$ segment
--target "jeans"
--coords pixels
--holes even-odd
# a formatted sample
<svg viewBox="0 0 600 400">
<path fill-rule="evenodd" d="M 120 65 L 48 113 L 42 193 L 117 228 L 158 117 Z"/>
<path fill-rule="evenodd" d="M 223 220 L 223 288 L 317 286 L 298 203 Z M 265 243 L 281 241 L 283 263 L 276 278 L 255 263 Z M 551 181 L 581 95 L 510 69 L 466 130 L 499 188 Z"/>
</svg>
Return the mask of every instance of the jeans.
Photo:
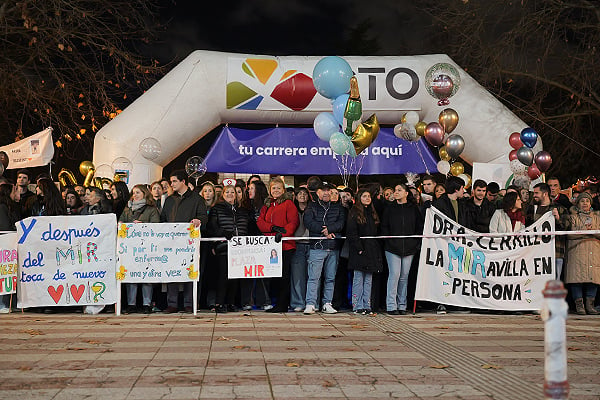
<svg viewBox="0 0 600 400">
<path fill-rule="evenodd" d="M 136 304 L 138 284 L 136 283 L 132 283 L 130 284 L 126 284 L 127 292 L 127 304 L 133 306 Z M 152 284 L 145 283 L 141 284 L 142 288 L 143 305 L 146 306 L 152 305 L 151 304 L 153 289 Z"/>
<path fill-rule="evenodd" d="M 597 285 L 592 283 L 579 283 L 577 284 L 570 284 L 569 287 L 573 299 L 578 299 L 583 297 L 584 290 L 585 288 L 585 298 L 595 298 L 597 293 Z"/>
<path fill-rule="evenodd" d="M 10 294 L 6 295 L 0 295 L 0 309 L 4 309 L 9 307 L 10 298 Z"/>
<path fill-rule="evenodd" d="M 323 273 L 324 279 L 324 287 L 322 304 L 331 303 L 333 295 L 339 252 L 338 250 L 320 249 L 310 249 L 308 263 L 308 277 L 306 293 L 306 305 L 310 305 L 317 306 L 317 295 L 320 285 L 321 276 Z"/>
<path fill-rule="evenodd" d="M 555 258 L 555 278 L 556 280 L 560 280 L 560 279 L 562 272 L 564 262 L 564 258 Z"/>
<path fill-rule="evenodd" d="M 310 245 L 307 243 L 300 243 L 296 242 L 296 250 L 291 260 L 290 273 L 291 298 L 290 303 L 292 308 L 304 308 L 305 306 L 306 291 L 307 285 L 307 268 Z"/>
<path fill-rule="evenodd" d="M 180 282 L 174 282 L 170 283 L 167 283 L 167 306 L 178 308 L 178 300 L 179 286 Z M 193 285 L 197 282 L 184 282 L 184 307 L 193 307 Z"/>
<path fill-rule="evenodd" d="M 371 310 L 370 298 L 371 296 L 372 280 L 373 274 L 369 272 L 355 270 L 354 273 L 352 288 L 352 302 L 353 310 Z"/>
<path fill-rule="evenodd" d="M 387 311 L 401 310 L 405 311 L 407 306 L 406 303 L 408 280 L 411 266 L 414 255 L 400 256 L 394 254 L 386 251 L 385 254 L 387 260 L 389 272 L 387 284 L 387 290 L 386 305 Z"/>
</svg>

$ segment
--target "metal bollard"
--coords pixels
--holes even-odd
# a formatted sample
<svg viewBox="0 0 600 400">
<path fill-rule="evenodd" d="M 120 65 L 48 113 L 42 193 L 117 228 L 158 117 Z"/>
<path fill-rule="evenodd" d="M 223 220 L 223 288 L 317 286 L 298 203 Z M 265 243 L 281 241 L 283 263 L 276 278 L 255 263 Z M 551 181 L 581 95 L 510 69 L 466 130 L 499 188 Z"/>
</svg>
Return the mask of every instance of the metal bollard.
<svg viewBox="0 0 600 400">
<path fill-rule="evenodd" d="M 568 313 L 568 305 L 565 300 L 567 292 L 562 282 L 557 280 L 547 281 L 545 288 L 542 292 L 544 296 L 544 304 L 541 313 L 542 320 L 545 322 L 545 370 L 544 395 L 546 400 L 564 400 L 568 399 L 569 393 L 569 385 L 567 375 L 566 327 L 566 320 Z"/>
</svg>

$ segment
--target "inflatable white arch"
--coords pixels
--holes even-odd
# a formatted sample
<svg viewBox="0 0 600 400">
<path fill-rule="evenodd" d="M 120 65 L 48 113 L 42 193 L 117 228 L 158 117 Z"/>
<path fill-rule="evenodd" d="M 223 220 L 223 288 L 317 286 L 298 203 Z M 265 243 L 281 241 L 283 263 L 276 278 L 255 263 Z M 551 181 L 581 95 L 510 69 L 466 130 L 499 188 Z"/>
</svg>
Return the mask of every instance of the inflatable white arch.
<svg viewBox="0 0 600 400">
<path fill-rule="evenodd" d="M 95 136 L 93 161 L 100 176 L 121 157 L 131 160 L 129 183 L 151 182 L 161 177 L 163 167 L 219 124 L 234 123 L 311 124 L 318 112 L 331 111 L 331 102 L 315 92 L 310 82 L 314 66 L 322 56 L 292 56 L 278 57 L 204 51 L 195 51 L 184 60 L 119 115 L 103 127 Z M 456 110 L 460 118 L 458 126 L 454 132 L 463 136 L 466 146 L 461 157 L 468 162 L 508 164 L 509 136 L 513 131 L 519 131 L 528 126 L 481 86 L 445 54 L 399 57 L 344 57 L 357 75 L 365 117 L 375 112 L 381 124 L 398 124 L 405 111 L 418 111 L 421 120 L 428 122 L 437 121 L 442 107 L 427 93 L 424 83 L 427 70 L 433 65 L 440 62 L 452 64 L 459 71 L 461 78 L 460 90 L 450 99 L 450 107 Z M 150 137 L 157 139 L 161 147 L 160 155 L 151 161 L 143 157 L 139 149 L 141 141 Z M 540 140 L 533 151 L 542 150 Z"/>
</svg>

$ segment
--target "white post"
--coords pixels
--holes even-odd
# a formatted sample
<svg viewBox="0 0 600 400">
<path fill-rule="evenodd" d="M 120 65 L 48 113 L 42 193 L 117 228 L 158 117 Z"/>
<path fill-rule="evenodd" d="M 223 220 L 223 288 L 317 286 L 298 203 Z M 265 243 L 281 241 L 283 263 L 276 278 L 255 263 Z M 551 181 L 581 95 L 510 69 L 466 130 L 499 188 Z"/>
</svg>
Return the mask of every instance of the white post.
<svg viewBox="0 0 600 400">
<path fill-rule="evenodd" d="M 567 293 L 562 282 L 558 280 L 551 280 L 546 283 L 546 287 L 542 292 L 544 296 L 544 303 L 541 314 L 542 319 L 545 323 L 545 370 L 544 395 L 546 400 L 564 400 L 568 399 L 569 393 L 569 385 L 567 375 L 566 323 L 566 319 L 568 314 L 568 306 L 565 299 Z"/>
</svg>

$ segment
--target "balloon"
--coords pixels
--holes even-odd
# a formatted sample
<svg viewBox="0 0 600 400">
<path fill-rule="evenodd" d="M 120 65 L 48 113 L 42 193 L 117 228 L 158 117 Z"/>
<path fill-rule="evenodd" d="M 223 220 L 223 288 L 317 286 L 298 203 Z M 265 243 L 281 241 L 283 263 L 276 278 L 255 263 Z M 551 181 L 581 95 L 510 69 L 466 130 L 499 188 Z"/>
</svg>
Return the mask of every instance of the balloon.
<svg viewBox="0 0 600 400">
<path fill-rule="evenodd" d="M 438 122 L 432 122 L 426 125 L 425 132 L 425 139 L 433 146 L 439 146 L 443 143 L 444 135 L 444 129 Z"/>
<path fill-rule="evenodd" d="M 3 151 L 0 151 L 0 162 L 4 167 L 4 169 L 7 169 L 9 164 L 9 158 L 7 153 Z"/>
<path fill-rule="evenodd" d="M 406 113 L 403 118 L 404 120 L 401 122 L 405 122 L 411 125 L 414 125 L 418 123 L 420 118 L 418 113 L 415 111 L 410 111 Z"/>
<path fill-rule="evenodd" d="M 95 170 L 92 166 L 92 168 L 89 168 L 84 180 L 83 185 L 85 187 L 89 187 L 93 185 L 94 183 L 94 178 Z M 98 186 L 101 188 L 102 188 L 102 186 Z"/>
<path fill-rule="evenodd" d="M 525 128 L 521 131 L 520 138 L 523 144 L 529 148 L 533 148 L 535 145 L 537 141 L 538 135 L 536 131 L 532 128 L 528 127 L 529 128 Z"/>
<path fill-rule="evenodd" d="M 89 170 L 94 168 L 94 163 L 93 165 L 92 161 L 82 161 L 80 164 L 79 169 L 80 173 L 85 177 L 87 176 Z"/>
<path fill-rule="evenodd" d="M 132 164 L 130 160 L 128 158 L 124 157 L 118 157 L 113 161 L 111 165 L 114 172 L 116 173 L 120 171 L 130 171 L 132 168 Z"/>
<path fill-rule="evenodd" d="M 531 183 L 530 180 L 529 176 L 525 175 L 517 175 L 519 176 L 514 176 L 513 180 L 513 184 L 518 187 L 521 188 L 529 188 Z"/>
<path fill-rule="evenodd" d="M 186 162 L 185 166 L 185 170 L 189 177 L 197 179 L 204 175 L 207 171 L 207 167 L 203 158 L 199 156 L 191 156 Z"/>
<path fill-rule="evenodd" d="M 467 189 L 471 186 L 472 179 L 470 175 L 464 173 L 457 176 L 462 179 L 465 183 L 464 187 Z"/>
<path fill-rule="evenodd" d="M 444 129 L 446 133 L 450 134 L 456 127 L 459 121 L 459 117 L 456 111 L 450 108 L 446 108 L 439 115 L 438 119 L 440 123 Z"/>
<path fill-rule="evenodd" d="M 414 125 L 417 133 L 419 136 L 423 136 L 425 135 L 425 131 L 427 124 L 426 122 L 421 121 Z"/>
<path fill-rule="evenodd" d="M 349 98 L 349 94 L 343 94 L 337 97 L 336 97 L 332 104 L 333 111 L 333 115 L 337 123 L 341 126 L 343 125 L 344 112 Z"/>
<path fill-rule="evenodd" d="M 533 151 L 529 148 L 525 146 L 524 146 L 517 150 L 517 159 L 523 164 L 527 166 L 528 166 L 532 165 L 534 157 Z"/>
<path fill-rule="evenodd" d="M 516 150 L 523 146 L 523 142 L 522 142 L 520 137 L 520 133 L 516 132 L 513 132 L 509 137 L 509 143 L 512 148 Z"/>
<path fill-rule="evenodd" d="M 316 134 L 321 140 L 325 141 L 329 141 L 333 133 L 339 131 L 339 126 L 332 113 L 322 112 L 317 115 L 314 121 L 313 127 Z"/>
<path fill-rule="evenodd" d="M 541 172 L 538 168 L 538 167 L 535 163 L 528 167 L 527 172 L 528 177 L 532 180 L 534 180 L 540 177 L 541 173 Z"/>
<path fill-rule="evenodd" d="M 360 124 L 355 130 L 352 137 L 351 141 L 355 150 L 356 154 L 360 154 L 363 150 L 372 144 L 376 139 L 380 129 L 376 114 L 372 114 L 368 119 Z"/>
<path fill-rule="evenodd" d="M 321 59 L 315 66 L 313 70 L 313 84 L 318 93 L 327 98 L 334 99 L 343 94 L 347 93 L 350 89 L 350 79 L 353 75 L 351 67 L 343 58 L 336 56 L 329 56 Z"/>
<path fill-rule="evenodd" d="M 148 160 L 153 160 L 159 157 L 162 151 L 162 147 L 159 141 L 155 138 L 151 137 L 147 137 L 141 141 L 139 146 L 139 150 L 142 156 L 143 157 Z"/>
<path fill-rule="evenodd" d="M 349 151 L 352 146 L 352 142 L 348 136 L 341 132 L 336 132 L 331 135 L 329 143 L 331 148 L 335 154 L 341 155 L 345 154 Z"/>
<path fill-rule="evenodd" d="M 517 160 L 517 150 L 512 150 L 511 152 L 510 150 L 509 157 L 509 161 L 516 160 Z"/>
<path fill-rule="evenodd" d="M 449 162 L 445 160 L 442 160 L 437 163 L 437 168 L 439 173 L 446 175 L 450 172 L 450 167 L 451 169 Z"/>
<path fill-rule="evenodd" d="M 540 171 L 542 172 L 546 172 L 550 167 L 552 163 L 552 158 L 549 152 L 545 151 L 539 151 L 535 156 L 535 163 Z"/>
<path fill-rule="evenodd" d="M 414 125 L 407 123 L 403 123 L 395 126 L 394 129 L 394 133 L 396 137 L 403 139 L 410 142 L 416 142 L 421 138 L 417 134 Z"/>
<path fill-rule="evenodd" d="M 464 165 L 460 162 L 455 162 L 451 165 L 450 169 L 450 173 L 455 176 L 457 176 L 464 173 Z"/>
<path fill-rule="evenodd" d="M 456 134 L 452 134 L 446 139 L 445 146 L 446 150 L 448 154 L 452 159 L 456 159 L 463 152 L 465 145 L 464 139 L 460 135 Z"/>
<path fill-rule="evenodd" d="M 438 153 L 441 160 L 450 161 L 451 159 L 451 158 L 446 149 L 444 146 L 443 146 L 439 148 Z"/>
<path fill-rule="evenodd" d="M 73 172 L 68 169 L 63 168 L 58 174 L 58 179 L 61 185 L 64 187 L 77 185 L 77 181 L 73 173 Z"/>
<path fill-rule="evenodd" d="M 514 160 L 510 161 L 510 168 L 514 175 L 522 175 L 526 174 L 528 168 L 517 159 Z"/>
<path fill-rule="evenodd" d="M 449 104 L 448 98 L 453 96 L 458 90 L 460 86 L 460 75 L 457 69 L 453 65 L 446 63 L 438 63 L 434 65 L 427 71 L 425 79 L 425 87 L 429 94 L 433 97 L 440 100 L 437 104 L 441 106 Z"/>
<path fill-rule="evenodd" d="M 100 164 L 96 169 L 95 177 L 102 177 L 106 178 L 113 177 L 114 175 L 114 171 L 112 167 L 110 165 L 106 164 Z"/>
</svg>

